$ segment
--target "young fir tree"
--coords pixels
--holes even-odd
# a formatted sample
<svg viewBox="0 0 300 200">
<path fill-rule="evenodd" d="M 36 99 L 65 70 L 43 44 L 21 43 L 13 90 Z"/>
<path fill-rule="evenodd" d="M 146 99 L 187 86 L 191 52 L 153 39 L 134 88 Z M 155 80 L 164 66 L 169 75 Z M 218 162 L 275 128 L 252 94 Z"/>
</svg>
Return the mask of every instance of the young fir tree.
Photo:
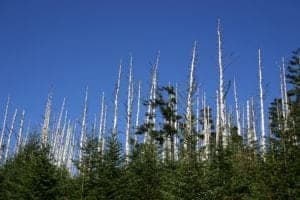
<svg viewBox="0 0 300 200">
<path fill-rule="evenodd" d="M 299 181 L 300 160 L 296 155 L 300 155 L 299 139 L 300 107 L 300 48 L 293 52 L 293 56 L 289 62 L 287 78 L 290 85 L 290 90 L 287 91 L 289 98 L 287 111 L 281 104 L 286 100 L 282 99 L 275 99 L 272 103 L 269 109 L 271 135 L 270 146 L 270 151 L 265 165 L 272 174 L 266 172 L 271 192 L 270 196 L 274 198 L 287 199 L 294 199 L 300 194 L 300 190 L 297 184 Z"/>
<path fill-rule="evenodd" d="M 0 168 L 0 199 L 50 199 L 48 200 L 55 199 L 68 198 L 72 192 L 70 184 L 70 178 L 66 170 L 57 168 L 54 164 L 54 160 L 50 154 L 50 150 L 48 146 L 41 146 L 37 138 L 33 138 L 24 148 L 20 149 L 19 153 L 13 158 L 7 161 L 5 165 Z"/>
</svg>

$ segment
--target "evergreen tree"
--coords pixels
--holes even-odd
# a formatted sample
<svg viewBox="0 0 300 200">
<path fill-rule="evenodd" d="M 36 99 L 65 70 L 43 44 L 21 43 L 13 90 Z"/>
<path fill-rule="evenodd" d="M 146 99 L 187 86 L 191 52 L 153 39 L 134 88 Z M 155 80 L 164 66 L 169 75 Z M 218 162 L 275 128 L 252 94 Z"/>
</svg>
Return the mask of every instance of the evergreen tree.
<svg viewBox="0 0 300 200">
<path fill-rule="evenodd" d="M 42 147 L 37 139 L 33 138 L 15 157 L 7 161 L 5 165 L 1 167 L 0 176 L 1 176 L 0 183 L 0 199 L 53 199 L 68 198 L 72 188 L 68 182 L 70 179 L 69 175 L 66 170 L 57 168 L 54 164 L 52 156 L 50 155 L 49 146 Z"/>
</svg>

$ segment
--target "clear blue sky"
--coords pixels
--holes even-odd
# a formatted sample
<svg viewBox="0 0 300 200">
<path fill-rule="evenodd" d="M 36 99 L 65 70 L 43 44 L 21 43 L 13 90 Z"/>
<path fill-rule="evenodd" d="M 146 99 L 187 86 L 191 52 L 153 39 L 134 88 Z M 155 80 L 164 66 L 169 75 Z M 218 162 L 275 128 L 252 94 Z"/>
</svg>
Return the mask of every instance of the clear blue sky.
<svg viewBox="0 0 300 200">
<path fill-rule="evenodd" d="M 159 84 L 178 83 L 182 92 L 187 84 L 188 69 L 193 41 L 197 40 L 199 44 L 198 53 L 197 80 L 207 92 L 210 103 L 214 107 L 215 91 L 218 83 L 217 58 L 216 22 L 218 17 L 222 21 L 224 44 L 224 61 L 226 65 L 225 80 L 232 80 L 235 74 L 237 80 L 240 99 L 244 103 L 247 98 L 258 95 L 257 66 L 257 49 L 262 47 L 266 98 L 267 103 L 279 94 L 279 72 L 277 63 L 282 56 L 289 56 L 292 50 L 300 46 L 299 33 L 300 1 L 296 0 L 259 0 L 243 1 L 239 0 L 231 1 L 194 1 L 190 0 L 180 1 L 117 1 L 113 0 L 101 1 L 27 0 L 0 0 L 0 100 L 1 122 L 6 99 L 9 93 L 12 98 L 11 116 L 14 108 L 25 109 L 27 113 L 26 119 L 30 119 L 37 126 L 42 120 L 47 94 L 52 86 L 54 94 L 54 111 L 58 113 L 63 97 L 67 97 L 67 105 L 73 119 L 80 117 L 82 110 L 85 86 L 89 85 L 89 121 L 92 122 L 94 114 L 98 114 L 100 94 L 104 90 L 111 105 L 114 85 L 119 61 L 122 56 L 127 73 L 129 52 L 134 56 L 134 72 L 135 80 L 142 80 L 143 96 L 148 95 L 150 72 L 150 63 L 154 61 L 157 50 L 161 50 L 161 61 L 159 67 Z M 127 82 L 125 73 L 123 74 L 121 94 L 121 107 L 125 108 Z M 120 117 L 124 120 L 125 114 L 121 109 Z M 228 101 L 232 102 L 232 96 L 230 92 Z"/>
</svg>

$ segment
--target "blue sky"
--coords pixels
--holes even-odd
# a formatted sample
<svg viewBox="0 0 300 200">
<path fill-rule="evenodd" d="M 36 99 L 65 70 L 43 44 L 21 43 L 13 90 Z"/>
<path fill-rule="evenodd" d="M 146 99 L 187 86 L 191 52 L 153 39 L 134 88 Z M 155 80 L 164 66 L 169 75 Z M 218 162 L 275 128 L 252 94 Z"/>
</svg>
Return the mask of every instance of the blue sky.
<svg viewBox="0 0 300 200">
<path fill-rule="evenodd" d="M 92 122 L 94 114 L 98 114 L 100 94 L 105 91 L 109 105 L 111 105 L 114 86 L 119 60 L 123 58 L 125 70 L 122 80 L 120 117 L 123 121 L 125 117 L 124 109 L 126 98 L 127 77 L 129 54 L 134 56 L 134 72 L 135 80 L 142 80 L 143 96 L 148 96 L 150 73 L 150 63 L 155 60 L 156 53 L 159 49 L 161 53 L 161 61 L 159 67 L 159 84 L 177 83 L 183 95 L 187 84 L 188 71 L 193 41 L 197 40 L 199 44 L 198 52 L 197 81 L 206 91 L 210 104 L 214 107 L 215 91 L 218 83 L 216 22 L 219 17 L 222 23 L 224 46 L 224 61 L 226 65 L 225 76 L 226 81 L 232 80 L 234 75 L 236 76 L 240 101 L 245 104 L 245 100 L 251 96 L 258 97 L 257 62 L 257 49 L 262 47 L 264 81 L 266 92 L 266 106 L 275 97 L 279 96 L 279 72 L 277 64 L 283 56 L 289 57 L 292 50 L 300 46 L 299 34 L 300 0 L 289 0 L 283 1 L 277 0 L 269 1 L 263 0 L 241 1 L 194 1 L 190 0 L 180 1 L 71 1 L 38 1 L 26 1 L 0 0 L 0 110 L 2 114 L 8 93 L 12 98 L 11 116 L 14 108 L 25 109 L 27 113 L 26 118 L 31 120 L 36 127 L 41 123 L 48 92 L 52 89 L 54 93 L 54 111 L 58 113 L 63 97 L 67 97 L 67 106 L 72 119 L 79 118 L 81 114 L 85 87 L 89 86 L 89 121 Z M 232 103 L 232 92 L 228 97 L 228 102 Z"/>
</svg>

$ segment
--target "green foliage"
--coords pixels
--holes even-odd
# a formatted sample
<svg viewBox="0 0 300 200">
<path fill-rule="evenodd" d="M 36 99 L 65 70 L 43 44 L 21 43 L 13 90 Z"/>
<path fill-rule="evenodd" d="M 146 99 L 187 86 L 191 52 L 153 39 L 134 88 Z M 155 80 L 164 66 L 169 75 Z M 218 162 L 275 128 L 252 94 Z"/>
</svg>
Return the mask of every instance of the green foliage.
<svg viewBox="0 0 300 200">
<path fill-rule="evenodd" d="M 160 199 L 161 195 L 161 191 L 160 189 L 161 183 L 162 167 L 160 162 L 158 161 L 157 152 L 155 145 L 148 144 L 138 146 L 132 157 L 132 161 L 126 168 L 126 172 L 125 176 L 127 188 L 125 191 L 126 197 L 125 199 Z"/>
<path fill-rule="evenodd" d="M 60 169 L 53 165 L 53 160 L 49 152 L 49 147 L 41 147 L 36 139 L 32 139 L 20 152 L 17 156 L 7 161 L 5 165 L 0 168 L 0 199 L 60 199 L 63 197 L 68 197 L 70 191 L 69 188 L 70 187 L 69 182 L 70 178 L 68 173 L 64 169 Z"/>
</svg>

